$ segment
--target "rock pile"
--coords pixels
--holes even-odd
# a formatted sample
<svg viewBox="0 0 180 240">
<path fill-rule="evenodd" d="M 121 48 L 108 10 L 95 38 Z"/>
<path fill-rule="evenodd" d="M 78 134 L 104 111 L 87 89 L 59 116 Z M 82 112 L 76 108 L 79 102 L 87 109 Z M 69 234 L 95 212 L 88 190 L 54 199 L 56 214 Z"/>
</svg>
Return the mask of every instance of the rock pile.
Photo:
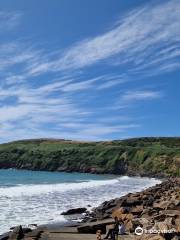
<svg viewBox="0 0 180 240">
<path fill-rule="evenodd" d="M 123 197 L 104 202 L 103 204 L 93 210 L 93 212 L 88 214 L 84 220 L 87 224 L 91 222 L 95 223 L 101 220 L 108 219 L 116 216 L 120 219 L 125 223 L 127 233 L 135 233 L 136 228 L 139 227 L 143 229 L 143 234 L 145 240 L 149 234 L 153 237 L 158 234 L 162 237 L 158 239 L 179 239 L 180 227 L 180 178 L 170 179 L 155 186 L 138 193 L 130 193 Z"/>
</svg>

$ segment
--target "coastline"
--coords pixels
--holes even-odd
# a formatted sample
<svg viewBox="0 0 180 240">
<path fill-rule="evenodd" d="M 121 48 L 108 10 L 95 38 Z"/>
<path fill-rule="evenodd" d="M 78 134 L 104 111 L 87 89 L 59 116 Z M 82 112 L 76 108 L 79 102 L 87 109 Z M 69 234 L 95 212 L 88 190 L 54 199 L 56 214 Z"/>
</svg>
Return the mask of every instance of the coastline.
<svg viewBox="0 0 180 240">
<path fill-rule="evenodd" d="M 61 222 L 65 222 L 66 220 L 61 214 L 62 212 L 67 210 L 70 208 L 77 208 L 83 206 L 88 209 L 91 207 L 96 207 L 105 201 L 122 196 L 130 192 L 142 191 L 143 189 L 154 185 L 159 182 L 155 179 L 136 177 L 131 178 L 126 176 L 85 174 L 77 173 L 74 174 L 70 173 L 63 173 L 42 172 L 19 170 L 2 170 L 0 175 L 0 180 L 2 184 L 0 189 L 1 193 L 1 211 L 2 217 L 0 221 L 0 233 L 7 231 L 9 231 L 10 227 L 15 226 L 19 223 L 25 226 L 32 224 L 42 225 L 43 224 Z M 5 186 L 7 182 L 8 187 Z M 10 215 L 7 213 L 13 213 Z"/>
<path fill-rule="evenodd" d="M 159 227 L 159 223 L 163 222 L 167 222 L 164 227 L 168 229 L 168 223 L 173 228 L 177 231 L 180 229 L 176 229 L 177 225 L 171 224 L 177 221 L 179 225 L 180 201 L 180 195 L 178 195 L 180 190 L 180 178 L 171 178 L 167 179 L 163 179 L 161 183 L 154 186 L 146 189 L 140 192 L 133 193 L 129 193 L 126 195 L 103 203 L 99 206 L 93 209 L 92 212 L 87 212 L 83 221 L 78 223 L 63 224 L 53 224 L 41 225 L 37 227 L 37 229 L 27 233 L 25 237 L 32 234 L 37 235 L 35 239 L 41 239 L 41 235 L 52 232 L 57 232 L 65 234 L 64 232 L 72 234 L 71 231 L 75 231 L 77 235 L 79 233 L 84 234 L 90 234 L 94 235 L 98 227 L 104 231 L 107 224 L 112 222 L 112 218 L 111 216 L 112 212 L 117 211 L 118 217 L 125 217 L 126 214 L 129 219 L 124 219 L 126 222 L 126 230 L 128 235 L 131 236 L 134 234 L 135 227 L 140 226 L 149 229 L 153 227 L 152 224 L 150 226 L 147 220 L 149 218 L 150 222 L 154 221 L 154 223 L 157 228 Z M 163 215 L 163 211 L 172 211 L 168 213 L 171 215 Z M 0 238 L 1 240 L 9 238 L 2 236 Z M 168 221 L 171 217 L 171 223 Z M 146 212 L 148 208 L 149 212 Z M 135 215 L 138 218 L 134 218 Z M 158 234 L 152 234 L 153 236 Z M 150 195 L 153 199 L 149 197 Z M 134 237 L 135 240 L 135 234 Z"/>
<path fill-rule="evenodd" d="M 70 173 L 73 172 L 89 173 L 104 174 L 113 174 L 133 176 L 138 176 L 161 177 L 180 176 L 179 168 L 177 168 L 179 160 L 180 138 L 149 137 L 139 138 L 121 140 L 91 142 L 69 141 L 61 139 L 57 140 L 49 139 L 36 139 L 22 140 L 1 144 L 0 145 L 0 169 L 6 169 L 13 168 L 39 171 L 66 172 Z"/>
</svg>

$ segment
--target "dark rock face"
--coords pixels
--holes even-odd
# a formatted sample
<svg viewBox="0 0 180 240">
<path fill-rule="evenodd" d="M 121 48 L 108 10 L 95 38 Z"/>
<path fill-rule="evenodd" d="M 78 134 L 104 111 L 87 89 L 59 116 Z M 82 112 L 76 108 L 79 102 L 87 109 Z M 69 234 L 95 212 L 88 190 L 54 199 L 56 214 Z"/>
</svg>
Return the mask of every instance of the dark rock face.
<svg viewBox="0 0 180 240">
<path fill-rule="evenodd" d="M 65 211 L 67 212 L 62 212 L 61 215 L 66 215 L 79 214 L 85 213 L 87 210 L 86 208 L 74 208 L 76 209 L 72 209 Z"/>
</svg>

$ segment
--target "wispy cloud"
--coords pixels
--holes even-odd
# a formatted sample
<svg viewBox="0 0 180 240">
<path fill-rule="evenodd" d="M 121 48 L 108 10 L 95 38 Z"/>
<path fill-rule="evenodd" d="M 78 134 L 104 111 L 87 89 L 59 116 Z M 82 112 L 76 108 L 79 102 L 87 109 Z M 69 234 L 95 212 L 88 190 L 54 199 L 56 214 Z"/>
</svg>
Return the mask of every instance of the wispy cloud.
<svg viewBox="0 0 180 240">
<path fill-rule="evenodd" d="M 164 71 L 170 71 L 175 68 L 179 68 L 180 46 L 180 33 L 179 29 L 180 19 L 180 4 L 178 0 L 173 0 L 156 4 L 151 2 L 141 7 L 137 8 L 121 17 L 119 21 L 114 25 L 112 29 L 98 36 L 83 40 L 64 50 L 61 49 L 54 51 L 50 54 L 32 50 L 20 50 L 22 54 L 16 53 L 16 58 L 5 61 L 4 65 L 11 64 L 20 64 L 23 60 L 26 64 L 24 71 L 27 73 L 26 77 L 35 76 L 49 72 L 69 71 L 76 70 L 91 66 L 95 64 L 101 63 L 109 64 L 115 66 L 123 66 L 128 64 L 128 74 L 137 74 L 141 73 L 154 74 L 158 74 Z"/>
<path fill-rule="evenodd" d="M 128 91 L 123 95 L 121 99 L 124 101 L 135 101 L 146 100 L 150 100 L 157 99 L 162 97 L 162 93 L 160 92 L 154 91 L 150 91 L 144 90 L 146 91 Z"/>
<path fill-rule="evenodd" d="M 128 135 L 130 130 L 141 126 L 134 118 L 127 120 L 125 111 L 135 102 L 136 103 L 162 99 L 163 93 L 157 89 L 151 90 L 147 87 L 141 88 L 134 88 L 133 81 L 155 75 L 179 69 L 180 45 L 180 4 L 179 0 L 161 2 L 150 2 L 125 14 L 109 29 L 96 36 L 75 43 L 66 49 L 53 49 L 45 50 L 32 44 L 13 40 L 5 43 L 0 42 L 0 135 L 2 140 L 6 139 L 36 137 L 59 137 L 96 140 L 108 138 L 111 134 Z M 9 29 L 18 24 L 21 17 L 20 13 L 10 13 L 0 12 L 0 31 L 5 27 Z M 119 113 L 121 120 L 105 121 L 110 118 L 115 119 Z"/>
<path fill-rule="evenodd" d="M 155 65 L 158 61 L 158 65 L 169 65 L 169 60 L 178 61 L 174 58 L 180 56 L 179 50 L 180 48 L 180 33 L 179 29 L 180 19 L 180 4 L 178 0 L 173 0 L 171 1 L 166 1 L 160 4 L 154 4 L 150 3 L 143 7 L 138 8 L 132 11 L 120 19 L 119 21 L 113 29 L 103 34 L 93 38 L 85 40 L 79 43 L 77 43 L 69 49 L 64 51 L 60 58 L 47 64 L 43 64 L 37 67 L 37 71 L 46 69 L 50 67 L 55 71 L 66 69 L 76 69 L 91 66 L 93 64 L 111 60 L 112 64 L 121 65 L 128 63 L 132 63 L 130 71 L 135 71 L 140 66 L 144 66 L 145 69 Z M 165 54 L 167 50 L 171 54 Z M 36 71 L 35 67 L 32 71 Z"/>
</svg>

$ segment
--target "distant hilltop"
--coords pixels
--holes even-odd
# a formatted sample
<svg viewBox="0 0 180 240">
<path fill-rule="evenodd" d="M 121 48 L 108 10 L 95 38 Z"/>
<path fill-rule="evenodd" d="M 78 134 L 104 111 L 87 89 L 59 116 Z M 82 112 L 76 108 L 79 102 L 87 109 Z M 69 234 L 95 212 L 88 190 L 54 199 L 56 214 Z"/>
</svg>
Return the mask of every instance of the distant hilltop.
<svg viewBox="0 0 180 240">
<path fill-rule="evenodd" d="M 101 141 L 97 142 L 79 141 L 74 141 L 62 139 L 32 139 L 16 141 L 4 144 L 0 144 L 0 168 L 3 169 L 12 168 L 32 170 L 60 171 L 71 172 L 106 173 L 124 175 L 157 177 L 180 176 L 180 137 L 145 137 L 143 138 L 136 138 L 124 140 Z"/>
</svg>

